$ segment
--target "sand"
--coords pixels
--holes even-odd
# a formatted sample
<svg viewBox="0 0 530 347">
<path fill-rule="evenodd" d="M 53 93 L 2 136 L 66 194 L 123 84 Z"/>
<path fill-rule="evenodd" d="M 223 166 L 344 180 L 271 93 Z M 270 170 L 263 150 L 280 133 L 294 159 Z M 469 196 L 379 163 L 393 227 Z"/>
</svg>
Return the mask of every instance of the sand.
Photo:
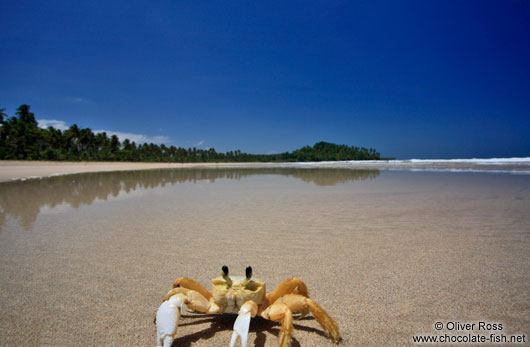
<svg viewBox="0 0 530 347">
<path fill-rule="evenodd" d="M 458 160 L 407 160 L 331 162 L 309 163 L 178 163 L 149 163 L 127 162 L 66 162 L 44 161 L 20 161 L 0 160 L 0 182 L 46 177 L 61 175 L 92 172 L 105 172 L 139 170 L 164 169 L 210 168 L 262 168 L 323 168 L 369 170 L 392 170 L 459 172 L 490 172 L 530 175 L 530 158 L 505 158 L 503 159 L 480 159 Z"/>
<path fill-rule="evenodd" d="M 518 175 L 326 170 L 261 169 L 187 169 L 88 174 L 0 184 L 0 312 L 0 345 L 110 345 L 150 346 L 155 344 L 153 316 L 162 298 L 177 276 L 190 276 L 209 288 L 210 279 L 217 276 L 225 263 L 234 274 L 242 274 L 246 266 L 253 265 L 255 276 L 266 281 L 269 290 L 288 277 L 299 276 L 307 283 L 311 296 L 335 319 L 341 331 L 341 346 L 388 346 L 411 345 L 413 334 L 435 334 L 434 322 L 502 322 L 505 335 L 530 333 L 530 178 Z M 228 346 L 234 316 L 189 316 L 182 321 L 175 346 Z M 293 346 L 333 346 L 316 321 L 311 317 L 295 322 Z M 276 346 L 280 325 L 257 318 L 251 322 L 249 346 Z M 445 329 L 441 333 L 456 334 Z"/>
<path fill-rule="evenodd" d="M 236 167 L 241 164 L 234 163 L 230 164 L 208 163 L 147 163 L 125 162 L 67 162 L 45 161 L 20 161 L 0 160 L 0 182 L 37 178 L 61 175 L 94 172 L 128 171 L 134 170 L 166 169 L 204 167 Z"/>
</svg>

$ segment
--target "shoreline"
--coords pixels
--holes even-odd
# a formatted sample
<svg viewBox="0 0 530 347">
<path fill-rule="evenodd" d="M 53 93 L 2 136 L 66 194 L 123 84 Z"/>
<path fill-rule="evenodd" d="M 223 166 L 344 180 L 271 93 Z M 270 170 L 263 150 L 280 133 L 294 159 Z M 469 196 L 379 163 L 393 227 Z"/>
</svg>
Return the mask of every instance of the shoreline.
<svg viewBox="0 0 530 347">
<path fill-rule="evenodd" d="M 292 162 L 230 162 L 169 163 L 123 162 L 105 162 L 87 161 L 83 162 L 61 161 L 30 161 L 0 160 L 0 183 L 5 182 L 49 177 L 63 175 L 98 172 L 129 171 L 159 169 L 215 168 L 335 168 L 363 170 L 400 170 L 423 171 L 462 172 L 478 172 L 501 173 L 530 175 L 530 158 L 525 158 L 460 159 L 436 160 L 419 160 L 415 159 L 407 160 L 356 161 Z"/>
<path fill-rule="evenodd" d="M 65 162 L 49 161 L 0 161 L 0 183 L 5 182 L 42 178 L 63 175 L 97 172 L 130 171 L 140 170 L 163 169 L 196 168 L 240 167 L 243 166 L 254 166 L 254 163 L 156 163 L 134 162 Z"/>
</svg>

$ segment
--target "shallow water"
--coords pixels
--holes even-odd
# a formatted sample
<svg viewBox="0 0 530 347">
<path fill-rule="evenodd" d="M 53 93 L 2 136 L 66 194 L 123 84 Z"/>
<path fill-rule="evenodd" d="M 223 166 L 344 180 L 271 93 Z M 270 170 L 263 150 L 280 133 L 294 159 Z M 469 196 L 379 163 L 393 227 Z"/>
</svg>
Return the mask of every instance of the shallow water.
<svg viewBox="0 0 530 347">
<path fill-rule="evenodd" d="M 227 264 L 235 275 L 251 264 L 257 277 L 267 281 L 269 290 L 288 277 L 299 276 L 308 284 L 312 298 L 328 310 L 341 329 L 342 345 L 408 345 L 415 333 L 434 333 L 433 324 L 437 321 L 503 321 L 506 334 L 527 333 L 530 316 L 530 176 L 495 173 L 474 173 L 359 170 L 340 168 L 283 168 L 196 169 L 162 170 L 80 174 L 0 184 L 0 345 L 14 345 L 26 339 L 37 345 L 152 345 L 155 341 L 153 317 L 161 299 L 176 277 L 191 276 L 209 288 L 209 279 L 217 276 L 221 265 Z M 233 317 L 186 318 L 179 331 L 179 346 L 229 345 Z M 332 345 L 313 318 L 295 322 L 294 345 L 313 346 Z M 250 345 L 276 346 L 279 325 L 257 319 L 251 324 Z"/>
</svg>

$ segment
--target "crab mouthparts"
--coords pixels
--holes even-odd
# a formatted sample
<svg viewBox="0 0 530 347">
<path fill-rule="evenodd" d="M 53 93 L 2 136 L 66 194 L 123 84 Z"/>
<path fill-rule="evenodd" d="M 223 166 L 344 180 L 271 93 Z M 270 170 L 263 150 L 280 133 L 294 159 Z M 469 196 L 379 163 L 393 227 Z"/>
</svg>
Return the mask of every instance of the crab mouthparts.
<svg viewBox="0 0 530 347">
<path fill-rule="evenodd" d="M 229 313 L 236 313 L 238 312 L 240 307 L 244 305 L 245 299 L 243 294 L 244 293 L 240 292 L 236 287 L 235 290 L 231 290 L 227 295 L 226 297 L 227 301 L 227 307 L 226 312 Z"/>
</svg>

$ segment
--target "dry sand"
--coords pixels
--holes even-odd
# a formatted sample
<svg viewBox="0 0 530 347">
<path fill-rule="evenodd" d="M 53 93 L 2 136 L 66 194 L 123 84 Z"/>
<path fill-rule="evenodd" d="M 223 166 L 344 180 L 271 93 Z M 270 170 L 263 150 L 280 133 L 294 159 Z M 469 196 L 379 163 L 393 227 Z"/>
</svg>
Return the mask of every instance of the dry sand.
<svg viewBox="0 0 530 347">
<path fill-rule="evenodd" d="M 481 320 L 502 323 L 506 334 L 526 333 L 528 342 L 530 319 L 530 183 L 528 176 L 386 172 L 355 172 L 351 170 L 187 170 L 89 174 L 0 184 L 0 206 L 2 210 L 0 244 L 0 346 L 20 345 L 147 346 L 155 344 L 153 315 L 175 277 L 190 276 L 209 288 L 210 279 L 218 275 L 223 263 L 235 274 L 244 272 L 245 266 L 253 265 L 255 276 L 266 281 L 269 290 L 288 277 L 299 276 L 307 283 L 312 298 L 328 311 L 341 328 L 342 346 L 385 346 L 412 345 L 412 335 L 422 333 L 436 334 L 432 324 L 438 321 L 476 322 Z M 182 322 L 175 346 L 228 346 L 234 316 L 189 317 Z M 333 346 L 316 321 L 310 318 L 295 322 L 293 346 Z M 280 325 L 259 319 L 251 322 L 249 346 L 276 346 Z"/>
</svg>

